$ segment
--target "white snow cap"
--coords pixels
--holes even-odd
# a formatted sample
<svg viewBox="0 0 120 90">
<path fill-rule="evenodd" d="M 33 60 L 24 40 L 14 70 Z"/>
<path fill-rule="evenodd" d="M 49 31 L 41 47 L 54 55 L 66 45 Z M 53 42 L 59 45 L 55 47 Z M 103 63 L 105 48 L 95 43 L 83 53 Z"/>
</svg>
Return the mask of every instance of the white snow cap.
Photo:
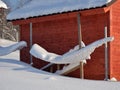
<svg viewBox="0 0 120 90">
<path fill-rule="evenodd" d="M 58 55 L 54 53 L 51 53 L 47 51 L 38 45 L 36 44 L 33 45 L 30 51 L 31 55 L 33 55 L 35 57 L 45 61 L 57 64 L 67 64 L 79 62 L 83 60 L 90 59 L 90 54 L 94 52 L 95 49 L 99 47 L 105 43 L 112 41 L 114 38 L 115 37 L 106 37 L 108 38 L 104 38 L 96 41 L 90 44 L 85 47 L 80 49 L 81 50 L 74 50 L 70 52 L 68 52 L 63 55 Z"/>
<path fill-rule="evenodd" d="M 7 9 L 8 8 L 6 4 L 2 1 L 0 0 L 0 8 L 4 8 Z"/>
<path fill-rule="evenodd" d="M 109 80 L 115 82 L 118 80 L 114 77 L 113 77 Z"/>
<path fill-rule="evenodd" d="M 3 56 L 11 53 L 17 50 L 23 49 L 22 48 L 27 46 L 27 43 L 25 41 L 21 41 L 17 43 L 9 46 L 5 47 L 0 46 L 0 56 Z"/>
<path fill-rule="evenodd" d="M 29 0 L 29 2 L 23 6 L 16 10 L 11 12 L 8 16 L 7 19 L 11 20 L 16 19 L 27 18 L 37 16 L 47 15 L 57 13 L 59 13 L 71 11 L 84 9 L 88 9 L 97 7 L 101 7 L 112 1 L 113 0 L 31 0 L 31 1 Z"/>
</svg>

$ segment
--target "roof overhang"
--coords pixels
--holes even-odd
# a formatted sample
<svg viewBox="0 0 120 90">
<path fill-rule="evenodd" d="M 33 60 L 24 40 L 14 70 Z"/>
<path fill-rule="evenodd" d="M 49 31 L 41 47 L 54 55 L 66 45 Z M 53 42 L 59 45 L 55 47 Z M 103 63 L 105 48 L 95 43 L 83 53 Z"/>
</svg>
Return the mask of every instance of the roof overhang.
<svg viewBox="0 0 120 90">
<path fill-rule="evenodd" d="M 36 20 L 37 18 L 37 21 L 41 22 L 42 21 L 50 20 L 59 19 L 65 18 L 69 16 L 70 17 L 76 17 L 76 14 L 79 13 L 83 16 L 92 15 L 105 13 L 110 10 L 110 6 L 115 2 L 118 0 L 113 0 L 107 4 L 100 7 L 91 8 L 87 9 L 83 9 L 71 11 L 59 13 L 55 13 L 46 15 L 39 16 L 31 17 L 24 19 L 24 18 L 13 20 L 9 20 L 16 24 L 22 24 L 32 22 L 34 23 Z"/>
</svg>

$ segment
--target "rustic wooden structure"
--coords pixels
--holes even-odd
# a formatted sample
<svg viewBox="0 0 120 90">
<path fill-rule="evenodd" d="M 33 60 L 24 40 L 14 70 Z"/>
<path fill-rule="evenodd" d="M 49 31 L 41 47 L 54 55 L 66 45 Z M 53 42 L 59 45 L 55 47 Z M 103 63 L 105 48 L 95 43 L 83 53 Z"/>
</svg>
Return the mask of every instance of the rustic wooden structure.
<svg viewBox="0 0 120 90">
<path fill-rule="evenodd" d="M 120 0 L 115 0 L 117 1 L 113 3 L 113 2 L 105 6 L 88 9 L 75 11 L 71 12 L 66 12 L 59 14 L 53 14 L 51 15 L 34 17 L 25 19 L 13 20 L 14 25 L 19 25 L 20 27 L 20 40 L 24 40 L 28 42 L 28 47 L 25 49 L 21 50 L 20 55 L 21 60 L 27 63 L 30 63 L 30 56 L 29 52 L 30 48 L 30 23 L 32 23 L 32 43 L 36 43 L 38 44 L 47 50 L 51 52 L 59 54 L 63 54 L 73 47 L 78 44 L 78 33 L 77 14 L 80 13 L 81 15 L 81 25 L 83 40 L 84 41 L 86 45 L 96 40 L 100 39 L 104 37 L 104 27 L 107 26 L 108 30 L 108 32 L 107 30 L 108 36 L 113 36 L 116 38 L 115 39 L 112 43 L 108 44 L 108 55 L 109 71 L 108 75 L 109 78 L 114 77 L 120 80 L 120 70 L 119 72 L 120 66 L 120 48 L 119 50 L 120 44 L 120 38 L 119 40 L 120 32 L 120 19 L 119 15 L 120 11 Z M 105 77 L 105 59 L 104 45 L 96 50 L 95 51 L 92 55 L 91 58 L 84 67 L 84 74 L 86 79 L 102 79 L 102 81 Z M 48 64 L 48 63 L 41 60 L 35 59 L 37 58 L 32 57 L 33 66 L 40 68 Z M 69 76 L 75 77 L 79 77 L 80 76 L 79 69 L 78 69 L 66 74 Z M 53 65 L 53 71 L 57 68 L 56 65 Z"/>
</svg>

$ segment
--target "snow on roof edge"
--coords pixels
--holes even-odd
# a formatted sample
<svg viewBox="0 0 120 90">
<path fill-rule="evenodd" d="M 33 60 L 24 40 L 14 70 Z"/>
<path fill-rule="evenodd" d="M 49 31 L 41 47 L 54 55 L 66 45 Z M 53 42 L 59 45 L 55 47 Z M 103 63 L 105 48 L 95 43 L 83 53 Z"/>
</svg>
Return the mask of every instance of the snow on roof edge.
<svg viewBox="0 0 120 90">
<path fill-rule="evenodd" d="M 48 14 L 41 15 L 37 15 L 32 17 L 32 16 L 25 18 L 21 18 L 11 19 L 7 18 L 8 21 L 12 21 L 21 20 L 33 18 L 46 16 L 54 15 L 67 13 L 72 12 L 82 11 L 87 10 L 100 8 L 106 7 L 107 5 L 105 3 L 105 5 L 98 7 L 94 7 L 81 9 L 69 11 L 60 12 Z"/>
<path fill-rule="evenodd" d="M 117 0 L 110 0 L 108 1 L 102 5 L 101 6 L 97 5 L 99 6 L 94 6 L 89 8 L 85 7 L 87 8 L 81 8 L 70 10 L 63 11 L 57 12 L 46 13 L 40 14 L 35 15 L 31 16 L 17 17 L 13 17 L 11 18 L 12 15 L 8 15 L 7 18 L 7 20 L 12 21 L 21 20 L 26 19 L 39 17 L 52 15 L 61 14 L 71 12 L 80 11 L 92 9 L 100 8 L 104 7 L 109 6 L 114 2 Z M 10 14 L 11 14 L 11 13 L 10 12 Z M 13 13 L 12 12 L 12 14 L 13 14 Z M 22 15 L 21 14 L 21 16 L 22 16 Z"/>
</svg>

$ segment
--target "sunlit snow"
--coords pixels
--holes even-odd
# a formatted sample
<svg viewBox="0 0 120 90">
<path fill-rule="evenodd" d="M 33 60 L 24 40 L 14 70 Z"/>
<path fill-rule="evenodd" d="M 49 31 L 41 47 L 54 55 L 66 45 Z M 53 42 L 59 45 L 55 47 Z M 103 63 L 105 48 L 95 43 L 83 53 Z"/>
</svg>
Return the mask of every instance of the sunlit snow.
<svg viewBox="0 0 120 90">
<path fill-rule="evenodd" d="M 120 84 L 119 82 L 101 81 L 88 80 L 84 79 L 79 79 L 66 77 L 60 76 L 53 74 L 42 71 L 34 68 L 29 65 L 24 63 L 17 60 L 9 59 L 5 59 L 6 57 L 5 55 L 3 60 L 3 58 L 0 58 L 0 90 L 119 90 L 120 88 Z M 0 46 L 3 43 L 7 45 L 8 43 L 7 41 L 3 42 L 3 39 L 1 43 L 0 41 Z M 16 52 L 14 53 L 18 54 L 20 53 Z M 9 55 L 9 58 L 11 58 L 11 55 Z M 13 56 L 17 58 L 19 57 L 15 56 Z"/>
<path fill-rule="evenodd" d="M 82 48 L 79 50 L 73 50 L 72 52 L 68 52 L 63 55 L 56 55 L 58 54 L 48 52 L 44 49 L 38 45 L 36 44 L 34 44 L 30 51 L 31 54 L 35 57 L 45 61 L 57 64 L 67 64 L 79 62 L 83 60 L 90 59 L 90 54 L 94 52 L 95 49 L 107 42 L 109 42 L 113 40 L 115 38 L 111 37 L 106 37 L 108 38 L 101 39 L 94 42 L 88 45 L 83 48 Z"/>
<path fill-rule="evenodd" d="M 19 60 L 19 56 L 20 57 L 18 53 L 19 53 L 19 49 L 21 48 L 22 49 L 24 47 L 26 47 L 27 43 L 23 41 L 18 43 L 18 42 L 9 41 L 9 40 L 0 39 L 0 52 L 1 50 L 0 55 L 4 55 L 5 56 L 0 56 L 0 58 L 10 59 L 14 59 Z M 11 48 L 11 46 L 12 46 L 12 47 Z"/>
<path fill-rule="evenodd" d="M 18 9 L 13 11 L 8 14 L 7 19 L 11 20 L 16 19 L 27 18 L 37 16 L 47 15 L 56 13 L 60 13 L 65 12 L 77 10 L 86 9 L 98 7 L 101 7 L 112 1 L 113 0 L 29 0 L 29 2 L 25 4 L 22 5 L 24 6 L 17 5 L 19 4 L 17 2 L 18 0 L 16 1 L 17 4 L 15 4 L 14 4 L 15 3 L 11 0 L 12 3 L 13 4 L 15 5 L 13 6 L 14 7 L 16 5 L 20 6 L 19 7 Z M 9 0 L 4 0 L 7 1 Z"/>
<path fill-rule="evenodd" d="M 8 9 L 7 5 L 2 1 L 0 0 L 0 8 L 3 8 Z"/>
</svg>

